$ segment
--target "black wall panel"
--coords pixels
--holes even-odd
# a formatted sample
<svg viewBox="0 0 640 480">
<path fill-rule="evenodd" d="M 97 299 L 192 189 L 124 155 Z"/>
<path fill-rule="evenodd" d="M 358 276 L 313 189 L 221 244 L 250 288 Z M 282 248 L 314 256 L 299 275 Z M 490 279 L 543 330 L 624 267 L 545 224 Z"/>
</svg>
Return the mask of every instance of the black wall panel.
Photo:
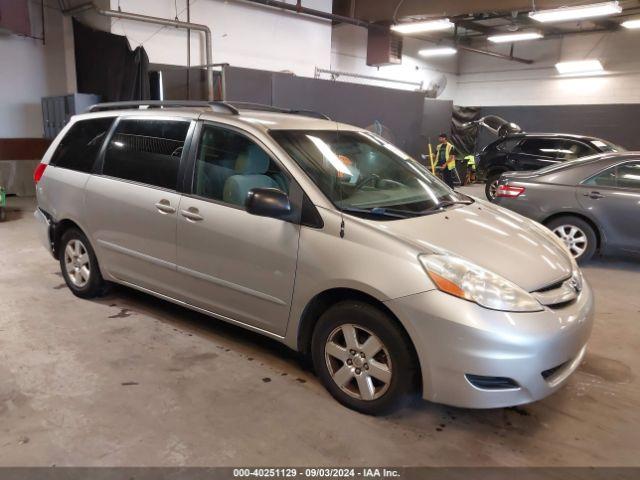
<svg viewBox="0 0 640 480">
<path fill-rule="evenodd" d="M 554 132 L 580 134 L 596 136 L 620 145 L 630 150 L 640 150 L 640 104 L 608 104 L 604 105 L 572 105 L 550 106 L 528 106 L 482 107 L 481 112 L 482 116 L 491 114 L 500 116 L 519 125 L 527 132 Z M 481 134 L 478 145 L 482 147 L 493 139 L 488 134 Z"/>
<path fill-rule="evenodd" d="M 226 99 L 229 101 L 240 101 L 272 105 L 272 78 L 273 72 L 251 69 L 235 67 L 226 67 L 224 72 L 225 80 Z"/>
<path fill-rule="evenodd" d="M 350 83 L 301 77 L 289 74 L 233 67 L 226 67 L 225 78 L 227 97 L 229 101 L 242 101 L 260 103 L 285 108 L 314 110 L 325 114 L 337 121 L 371 129 L 389 138 L 399 147 L 419 160 L 420 154 L 427 153 L 427 144 L 429 140 L 435 145 L 439 133 L 450 131 L 452 108 L 452 102 L 424 98 L 424 93 Z"/>
<path fill-rule="evenodd" d="M 451 134 L 451 124 L 453 105 L 452 101 L 429 99 L 425 99 L 424 104 L 421 133 L 422 147 L 421 153 L 425 153 L 427 143 L 431 143 L 434 149 L 438 141 L 438 136 L 442 133 Z"/>
<path fill-rule="evenodd" d="M 274 74 L 273 93 L 273 104 L 287 108 L 307 109 L 321 111 L 335 120 L 366 128 L 371 127 L 375 129 L 374 124 L 382 125 L 383 132 L 388 132 L 393 143 L 408 153 L 417 157 L 424 148 L 420 137 L 423 113 L 423 94 L 419 93 L 378 87 L 326 80 L 312 79 L 283 74 Z"/>
</svg>

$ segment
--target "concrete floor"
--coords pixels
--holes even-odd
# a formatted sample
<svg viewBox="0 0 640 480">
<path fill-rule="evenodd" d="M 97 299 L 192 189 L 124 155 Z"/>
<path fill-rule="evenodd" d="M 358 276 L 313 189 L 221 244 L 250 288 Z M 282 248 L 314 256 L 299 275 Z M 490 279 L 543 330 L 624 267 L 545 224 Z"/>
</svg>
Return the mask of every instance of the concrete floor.
<svg viewBox="0 0 640 480">
<path fill-rule="evenodd" d="M 221 322 L 125 288 L 117 288 L 107 297 L 92 302 L 75 298 L 64 285 L 57 264 L 36 241 L 32 199 L 8 199 L 16 208 L 0 229 L 0 466 L 19 465 L 149 466 L 154 465 L 402 465 L 491 466 L 638 465 L 640 436 L 640 355 L 640 263 L 596 260 L 584 270 L 597 295 L 597 320 L 586 360 L 564 389 L 541 402 L 520 408 L 477 411 L 451 408 L 422 401 L 387 418 L 372 418 L 347 410 L 334 401 L 311 373 L 303 368 L 296 355 L 275 342 Z"/>
</svg>

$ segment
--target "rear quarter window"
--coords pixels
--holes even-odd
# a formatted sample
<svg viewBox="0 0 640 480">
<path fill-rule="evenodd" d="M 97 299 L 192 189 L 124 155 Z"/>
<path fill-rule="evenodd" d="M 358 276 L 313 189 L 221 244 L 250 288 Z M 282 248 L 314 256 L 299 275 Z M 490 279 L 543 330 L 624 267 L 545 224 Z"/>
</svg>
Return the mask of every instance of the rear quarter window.
<svg viewBox="0 0 640 480">
<path fill-rule="evenodd" d="M 92 170 L 96 157 L 113 122 L 114 117 L 105 117 L 78 121 L 73 125 L 61 141 L 53 155 L 49 165 L 87 173 Z"/>
</svg>

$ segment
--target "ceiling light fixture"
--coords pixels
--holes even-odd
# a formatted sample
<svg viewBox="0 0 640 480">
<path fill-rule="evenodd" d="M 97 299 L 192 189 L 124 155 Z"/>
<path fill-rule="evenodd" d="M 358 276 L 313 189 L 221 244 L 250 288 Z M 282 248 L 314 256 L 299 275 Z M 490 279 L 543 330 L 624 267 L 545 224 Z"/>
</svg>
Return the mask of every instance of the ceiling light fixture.
<svg viewBox="0 0 640 480">
<path fill-rule="evenodd" d="M 595 59 L 590 60 L 572 61 L 556 63 L 555 67 L 560 74 L 581 74 L 600 73 L 604 70 L 600 61 Z"/>
<path fill-rule="evenodd" d="M 636 29 L 640 28 L 640 17 L 639 19 L 635 19 L 624 21 L 621 25 L 626 28 L 631 29 Z"/>
<path fill-rule="evenodd" d="M 419 55 L 423 57 L 448 56 L 453 55 L 457 53 L 457 49 L 452 47 L 435 47 L 433 48 L 423 49 L 418 52 Z"/>
<path fill-rule="evenodd" d="M 535 31 L 528 32 L 524 32 L 512 33 L 493 35 L 488 37 L 488 40 L 494 43 L 505 43 L 538 39 L 543 38 L 542 33 Z"/>
<path fill-rule="evenodd" d="M 424 32 L 445 30 L 453 28 L 454 24 L 447 18 L 443 19 L 397 24 L 390 27 L 393 31 L 403 34 L 407 34 Z"/>
<path fill-rule="evenodd" d="M 529 17 L 534 20 L 541 22 L 555 22 L 575 20 L 618 14 L 622 12 L 622 8 L 616 0 L 610 2 L 606 2 L 580 6 L 568 7 L 562 7 L 554 9 L 535 11 L 529 13 Z"/>
</svg>

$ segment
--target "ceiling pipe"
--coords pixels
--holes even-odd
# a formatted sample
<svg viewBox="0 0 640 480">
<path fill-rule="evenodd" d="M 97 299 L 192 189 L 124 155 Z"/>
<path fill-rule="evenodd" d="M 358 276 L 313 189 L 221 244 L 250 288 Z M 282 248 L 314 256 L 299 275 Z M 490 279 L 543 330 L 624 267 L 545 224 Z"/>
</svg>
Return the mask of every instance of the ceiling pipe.
<svg viewBox="0 0 640 480">
<path fill-rule="evenodd" d="M 325 12 L 318 10 L 274 0 L 235 0 L 237 1 L 275 9 L 279 9 L 295 13 L 309 16 L 357 26 L 368 29 L 371 28 L 385 29 L 389 27 L 379 24 L 365 21 L 355 18 Z M 474 53 L 485 55 L 526 64 L 533 64 L 532 60 L 517 57 L 487 50 L 479 49 L 458 44 L 456 48 Z M 415 36 L 411 37 L 437 44 L 437 40 L 431 40 Z"/>
<path fill-rule="evenodd" d="M 282 1 L 270 0 L 236 0 L 261 6 L 284 10 L 295 13 L 337 22 L 341 23 L 345 23 L 365 28 L 384 28 L 379 25 L 355 18 L 335 14 L 294 4 L 289 4 Z"/>
<path fill-rule="evenodd" d="M 210 28 L 205 25 L 142 15 L 138 14 L 100 8 L 93 3 L 89 2 L 63 11 L 64 15 L 74 15 L 91 10 L 102 16 L 142 22 L 185 29 L 199 31 L 203 32 L 205 36 L 205 45 L 207 76 L 208 101 L 213 101 L 214 97 L 212 57 L 212 37 Z"/>
<path fill-rule="evenodd" d="M 511 54 L 507 55 L 492 51 L 479 49 L 458 44 L 456 47 L 461 50 L 494 57 L 526 64 L 530 64 L 534 63 L 533 60 L 516 57 Z M 513 47 L 510 51 L 513 52 Z"/>
</svg>

